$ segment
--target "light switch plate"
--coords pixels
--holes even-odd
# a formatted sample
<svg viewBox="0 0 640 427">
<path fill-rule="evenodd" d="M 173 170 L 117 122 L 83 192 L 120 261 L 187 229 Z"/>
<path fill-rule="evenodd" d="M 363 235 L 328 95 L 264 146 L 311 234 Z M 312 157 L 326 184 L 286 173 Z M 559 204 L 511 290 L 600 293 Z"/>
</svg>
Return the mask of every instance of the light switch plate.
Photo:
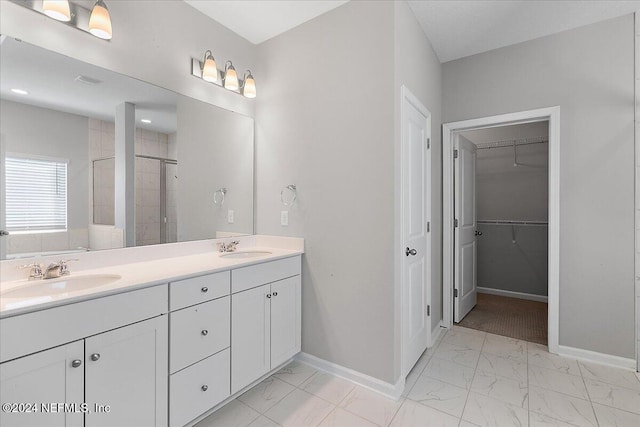
<svg viewBox="0 0 640 427">
<path fill-rule="evenodd" d="M 288 226 L 289 220 L 288 215 L 288 211 L 281 211 L 281 216 L 280 221 L 282 226 Z"/>
<path fill-rule="evenodd" d="M 232 224 L 233 222 L 234 224 L 234 210 L 228 210 L 228 223 Z"/>
</svg>

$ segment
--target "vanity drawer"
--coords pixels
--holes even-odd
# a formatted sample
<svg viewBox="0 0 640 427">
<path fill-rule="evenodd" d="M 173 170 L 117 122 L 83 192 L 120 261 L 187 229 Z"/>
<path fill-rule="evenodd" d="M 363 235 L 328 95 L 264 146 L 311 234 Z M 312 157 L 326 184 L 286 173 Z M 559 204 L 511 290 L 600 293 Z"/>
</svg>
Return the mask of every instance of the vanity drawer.
<svg viewBox="0 0 640 427">
<path fill-rule="evenodd" d="M 293 257 L 240 268 L 232 270 L 232 293 L 236 293 L 258 286 L 301 274 L 301 259 L 299 255 Z"/>
<path fill-rule="evenodd" d="M 215 300 L 170 313 L 170 373 L 175 372 L 230 346 L 230 297 L 226 296 Z"/>
<path fill-rule="evenodd" d="M 170 426 L 183 426 L 230 396 L 230 350 L 226 349 L 181 371 L 170 376 L 170 390 L 169 394 L 170 410 Z"/>
<path fill-rule="evenodd" d="M 225 271 L 217 273 L 191 278 L 170 283 L 170 310 L 176 310 L 224 296 L 229 295 L 230 291 L 230 271 Z"/>
</svg>

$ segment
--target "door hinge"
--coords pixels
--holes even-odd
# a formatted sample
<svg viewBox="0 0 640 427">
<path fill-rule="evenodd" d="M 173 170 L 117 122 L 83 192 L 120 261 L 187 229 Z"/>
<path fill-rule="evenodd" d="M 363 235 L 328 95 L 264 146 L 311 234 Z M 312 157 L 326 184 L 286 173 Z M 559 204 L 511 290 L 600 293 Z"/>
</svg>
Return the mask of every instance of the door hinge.
<svg viewBox="0 0 640 427">
<path fill-rule="evenodd" d="M 430 149 L 430 138 L 427 138 L 427 149 Z"/>
<path fill-rule="evenodd" d="M 453 155 L 454 159 L 458 158 L 458 151 L 456 148 L 453 153 Z"/>
<path fill-rule="evenodd" d="M 425 231 L 430 232 L 430 222 L 427 222 L 427 230 Z"/>
<path fill-rule="evenodd" d="M 459 224 L 458 219 L 454 219 L 454 227 L 455 227 L 457 228 Z"/>
<path fill-rule="evenodd" d="M 430 305 L 427 305 L 427 316 L 430 316 Z"/>
<path fill-rule="evenodd" d="M 457 298 L 458 296 L 458 289 L 454 289 L 454 298 Z"/>
</svg>

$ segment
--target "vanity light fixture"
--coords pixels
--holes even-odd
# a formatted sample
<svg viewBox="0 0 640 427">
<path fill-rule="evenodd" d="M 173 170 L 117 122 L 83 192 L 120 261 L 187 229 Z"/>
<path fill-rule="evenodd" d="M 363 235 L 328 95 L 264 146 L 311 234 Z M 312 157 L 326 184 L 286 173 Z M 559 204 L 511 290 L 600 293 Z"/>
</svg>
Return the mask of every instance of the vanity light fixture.
<svg viewBox="0 0 640 427">
<path fill-rule="evenodd" d="M 59 21 L 66 22 L 71 21 L 71 15 L 70 8 L 68 0 L 43 0 L 42 7 L 43 13 L 52 18 Z"/>
<path fill-rule="evenodd" d="M 218 71 L 216 63 L 211 51 L 207 50 L 205 53 L 204 62 L 202 68 L 202 79 L 209 82 L 218 82 Z"/>
<path fill-rule="evenodd" d="M 56 20 L 76 29 L 89 33 L 103 40 L 110 40 L 112 37 L 112 25 L 109 11 L 104 0 L 95 0 L 93 7 L 89 9 L 77 1 L 59 0 L 5 0 Z"/>
<path fill-rule="evenodd" d="M 12 92 L 21 95 L 28 95 L 28 92 L 22 89 L 16 88 L 11 89 Z"/>
<path fill-rule="evenodd" d="M 248 98 L 255 98 L 257 93 L 255 80 L 250 70 L 245 71 L 243 78 L 239 78 L 235 68 L 230 60 L 226 61 L 224 70 L 218 70 L 216 63 L 211 50 L 207 50 L 204 55 L 204 59 L 191 58 L 191 73 L 193 76 L 225 88 L 226 89 L 242 95 Z"/>
<path fill-rule="evenodd" d="M 243 95 L 248 98 L 256 98 L 256 90 L 255 81 L 252 75 L 250 70 L 247 70 L 241 85 Z"/>
<path fill-rule="evenodd" d="M 238 80 L 237 73 L 231 61 L 227 61 L 225 65 L 224 77 L 223 78 L 225 88 L 230 90 L 235 91 L 239 89 L 239 84 Z"/>
<path fill-rule="evenodd" d="M 103 0 L 97 0 L 92 10 L 89 22 L 89 32 L 95 36 L 102 39 L 109 40 L 112 38 L 112 26 L 109 12 L 106 5 Z"/>
</svg>

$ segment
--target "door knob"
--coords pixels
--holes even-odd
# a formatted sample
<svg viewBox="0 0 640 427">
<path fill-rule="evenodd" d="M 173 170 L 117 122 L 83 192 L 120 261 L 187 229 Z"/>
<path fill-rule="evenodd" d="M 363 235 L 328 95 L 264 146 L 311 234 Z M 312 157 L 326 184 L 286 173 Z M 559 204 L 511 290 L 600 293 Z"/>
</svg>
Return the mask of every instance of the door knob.
<svg viewBox="0 0 640 427">
<path fill-rule="evenodd" d="M 272 294 L 274 297 L 278 295 L 278 293 L 277 292 L 273 292 Z"/>
<path fill-rule="evenodd" d="M 208 389 L 208 385 L 204 384 L 206 385 L 202 385 L 201 390 L 203 391 L 207 391 Z"/>
<path fill-rule="evenodd" d="M 201 290 L 201 292 L 205 293 L 208 292 L 208 287 L 202 287 Z"/>
<path fill-rule="evenodd" d="M 72 361 L 71 365 L 73 368 L 77 368 L 81 366 L 82 362 L 80 359 L 76 359 Z"/>
<path fill-rule="evenodd" d="M 98 353 L 92 353 L 90 357 L 92 361 L 98 361 L 100 358 L 100 354 Z"/>
<path fill-rule="evenodd" d="M 201 334 L 204 336 L 208 335 L 208 330 L 205 329 L 201 331 Z"/>
<path fill-rule="evenodd" d="M 476 229 L 475 234 L 475 236 L 482 236 L 483 233 L 481 231 L 477 231 Z"/>
<path fill-rule="evenodd" d="M 413 256 L 417 255 L 417 253 L 416 249 L 410 249 L 408 246 L 405 251 L 406 256 L 412 255 Z"/>
</svg>

